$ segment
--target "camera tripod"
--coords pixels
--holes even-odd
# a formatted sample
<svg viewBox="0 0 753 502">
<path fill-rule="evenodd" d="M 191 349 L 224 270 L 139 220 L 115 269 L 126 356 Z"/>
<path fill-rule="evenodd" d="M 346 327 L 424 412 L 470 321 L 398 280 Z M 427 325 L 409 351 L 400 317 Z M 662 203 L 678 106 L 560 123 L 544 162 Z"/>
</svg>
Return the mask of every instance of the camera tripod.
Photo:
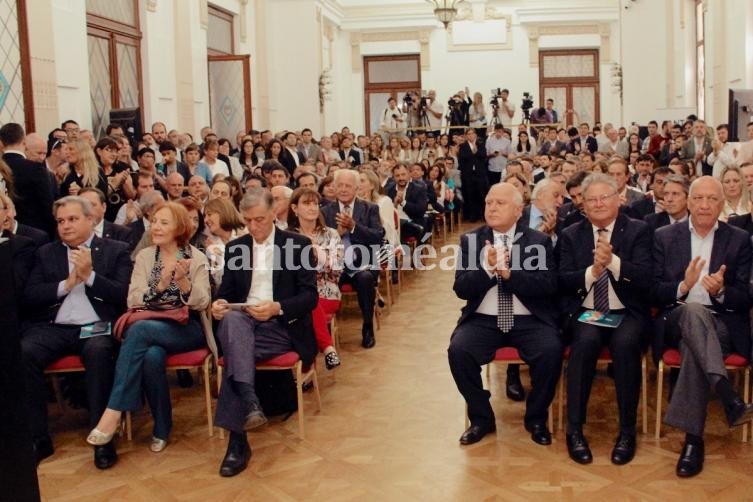
<svg viewBox="0 0 753 502">
<path fill-rule="evenodd" d="M 489 120 L 488 128 L 492 131 L 497 124 L 503 125 L 501 119 L 499 115 L 499 107 L 494 105 L 493 110 L 494 110 L 493 115 L 490 121 Z"/>
</svg>

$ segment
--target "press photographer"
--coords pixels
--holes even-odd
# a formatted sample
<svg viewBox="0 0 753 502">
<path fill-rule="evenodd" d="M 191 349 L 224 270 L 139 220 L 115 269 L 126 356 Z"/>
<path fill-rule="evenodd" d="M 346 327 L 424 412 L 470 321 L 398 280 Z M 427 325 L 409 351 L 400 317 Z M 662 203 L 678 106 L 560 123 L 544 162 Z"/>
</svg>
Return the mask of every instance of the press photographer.
<svg viewBox="0 0 753 502">
<path fill-rule="evenodd" d="M 470 98 L 467 98 L 468 93 L 468 89 L 466 86 L 465 91 L 459 91 L 458 94 L 453 95 L 448 102 L 448 107 L 447 122 L 451 128 L 466 128 L 469 124 L 469 116 Z"/>
<path fill-rule="evenodd" d="M 404 134 L 405 120 L 402 110 L 397 106 L 397 100 L 393 97 L 388 98 L 388 107 L 383 110 L 379 128 L 385 132 L 385 135 L 393 134 L 402 135 Z"/>
<path fill-rule="evenodd" d="M 422 98 L 421 101 L 427 103 L 424 110 L 427 121 L 426 127 L 428 132 L 433 132 L 435 139 L 440 136 L 443 114 L 443 107 L 436 99 L 436 91 L 432 89 L 428 91 L 426 98 Z"/>
<path fill-rule="evenodd" d="M 489 125 L 492 126 L 496 123 L 501 123 L 508 129 L 512 124 L 513 117 L 515 113 L 515 106 L 509 99 L 509 90 L 497 88 L 491 90 L 490 104 L 492 107 L 493 113 L 493 117 Z"/>
<path fill-rule="evenodd" d="M 528 92 L 523 92 L 523 98 L 521 104 L 521 108 L 523 112 L 524 116 L 523 122 L 529 123 L 531 118 L 531 110 L 534 105 L 533 96 Z"/>
</svg>

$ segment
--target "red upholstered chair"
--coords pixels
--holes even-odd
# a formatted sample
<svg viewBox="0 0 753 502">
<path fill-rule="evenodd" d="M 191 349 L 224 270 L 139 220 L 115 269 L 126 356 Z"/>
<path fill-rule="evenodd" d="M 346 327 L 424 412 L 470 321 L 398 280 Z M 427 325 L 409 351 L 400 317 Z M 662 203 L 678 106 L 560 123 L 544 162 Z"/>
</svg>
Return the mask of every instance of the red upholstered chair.
<svg viewBox="0 0 753 502">
<path fill-rule="evenodd" d="M 641 370 L 642 374 L 641 391 L 642 425 L 642 432 L 647 435 L 648 427 L 647 394 L 647 355 L 643 354 L 641 360 Z M 560 430 L 564 430 L 564 420 L 563 415 L 565 391 L 565 379 L 567 363 L 569 359 L 571 351 L 571 347 L 567 346 L 565 350 L 564 355 L 564 359 L 559 382 L 559 402 L 558 421 Z M 612 362 L 612 357 L 608 347 L 602 347 L 601 351 L 598 358 L 597 364 L 608 364 Z"/>
<path fill-rule="evenodd" d="M 656 416 L 655 439 L 659 439 L 661 435 L 661 420 L 662 400 L 664 373 L 665 368 L 679 368 L 681 363 L 681 356 L 679 350 L 675 349 L 666 349 L 663 354 L 658 366 L 657 383 Z M 748 360 L 739 354 L 733 353 L 726 357 L 724 361 L 727 370 L 736 372 L 738 377 L 742 372 L 744 381 L 743 388 L 743 399 L 746 403 L 749 402 L 750 365 Z M 747 435 L 748 423 L 742 426 L 742 441 L 747 442 Z"/>
<path fill-rule="evenodd" d="M 52 383 L 56 399 L 61 410 L 61 412 L 65 412 L 65 407 L 64 400 L 62 399 L 58 380 L 56 375 L 65 373 L 84 372 L 85 368 L 82 361 L 78 355 L 69 355 L 59 359 L 46 368 L 44 373 L 47 375 L 52 375 Z"/>
<path fill-rule="evenodd" d="M 502 347 L 496 350 L 494 361 L 493 359 L 492 363 L 514 364 L 525 365 L 526 363 L 521 359 L 517 349 L 513 347 Z M 552 405 L 550 403 L 549 412 L 549 419 L 548 424 L 550 431 L 554 431 L 554 422 Z M 490 378 L 490 369 L 491 363 L 486 365 L 487 386 Z M 465 421 L 466 429 L 469 425 L 469 422 L 466 408 Z"/>
<path fill-rule="evenodd" d="M 321 400 L 315 365 L 304 369 L 298 353 L 291 351 L 273 358 L 256 364 L 256 371 L 282 371 L 287 370 L 292 371 L 296 383 L 298 412 L 299 438 L 305 439 L 304 422 L 303 385 L 312 381 L 317 403 L 317 411 L 321 411 Z M 224 362 L 224 358 L 219 358 L 218 362 L 217 383 L 218 394 L 221 387 L 223 374 Z M 220 429 L 220 438 L 224 438 L 224 429 Z"/>
<path fill-rule="evenodd" d="M 202 371 L 204 385 L 208 432 L 210 437 L 214 435 L 213 418 L 211 400 L 210 377 L 210 370 L 212 354 L 208 348 L 203 348 L 188 352 L 170 355 L 166 359 L 166 370 L 196 369 L 198 371 Z"/>
</svg>

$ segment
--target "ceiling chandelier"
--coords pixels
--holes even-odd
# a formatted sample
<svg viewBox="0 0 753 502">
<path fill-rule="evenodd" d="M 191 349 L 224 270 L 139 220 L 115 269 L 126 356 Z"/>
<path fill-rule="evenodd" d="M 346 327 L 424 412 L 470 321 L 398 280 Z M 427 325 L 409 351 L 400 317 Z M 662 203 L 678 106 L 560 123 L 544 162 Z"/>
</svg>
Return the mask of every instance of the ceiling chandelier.
<svg viewBox="0 0 753 502">
<path fill-rule="evenodd" d="M 434 6 L 434 13 L 438 20 L 443 23 L 446 30 L 452 21 L 453 21 L 457 14 L 457 5 L 462 4 L 464 0 L 426 0 Z"/>
</svg>

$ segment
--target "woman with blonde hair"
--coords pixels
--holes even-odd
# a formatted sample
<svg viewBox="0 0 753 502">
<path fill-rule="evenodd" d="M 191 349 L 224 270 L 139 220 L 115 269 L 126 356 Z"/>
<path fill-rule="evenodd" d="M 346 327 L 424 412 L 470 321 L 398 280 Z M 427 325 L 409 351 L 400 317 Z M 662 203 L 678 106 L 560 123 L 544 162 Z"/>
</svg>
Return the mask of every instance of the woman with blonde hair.
<svg viewBox="0 0 753 502">
<path fill-rule="evenodd" d="M 225 247 L 227 243 L 245 234 L 245 226 L 238 211 L 230 199 L 215 198 L 208 201 L 204 208 L 204 218 L 205 228 L 208 234 L 206 241 L 206 254 L 211 266 L 211 278 L 213 282 L 213 288 L 218 287 L 222 279 L 224 268 L 221 266 L 225 252 Z"/>
<path fill-rule="evenodd" d="M 523 197 L 525 206 L 529 204 L 531 199 L 531 189 L 529 184 L 525 177 L 522 173 L 515 172 L 507 175 L 503 181 L 511 184 L 520 192 Z"/>
<path fill-rule="evenodd" d="M 476 129 L 477 135 L 481 138 L 485 138 L 487 127 L 486 114 L 482 96 L 480 92 L 474 92 L 472 101 L 469 108 L 469 125 Z"/>
<path fill-rule="evenodd" d="M 364 200 L 378 205 L 381 222 L 385 230 L 385 237 L 391 246 L 398 246 L 399 244 L 394 218 L 394 206 L 391 199 L 387 196 L 383 194 L 382 187 L 378 175 L 370 170 L 364 170 L 359 173 L 360 181 L 358 191 L 358 197 Z"/>
<path fill-rule="evenodd" d="M 749 191 L 746 188 L 742 174 L 740 170 L 737 166 L 727 166 L 722 171 L 720 179 L 722 183 L 724 196 L 725 200 L 723 210 L 719 217 L 719 220 L 726 222 L 730 216 L 749 214 L 751 211 L 751 204 Z"/>
<path fill-rule="evenodd" d="M 81 140 L 77 140 L 66 144 L 70 172 L 62 183 L 60 189 L 61 196 L 70 195 L 77 195 L 80 190 L 85 187 L 95 187 L 102 191 L 102 193 L 108 193 L 108 186 L 107 181 L 99 166 L 99 163 L 92 148 L 87 141 Z"/>
</svg>

